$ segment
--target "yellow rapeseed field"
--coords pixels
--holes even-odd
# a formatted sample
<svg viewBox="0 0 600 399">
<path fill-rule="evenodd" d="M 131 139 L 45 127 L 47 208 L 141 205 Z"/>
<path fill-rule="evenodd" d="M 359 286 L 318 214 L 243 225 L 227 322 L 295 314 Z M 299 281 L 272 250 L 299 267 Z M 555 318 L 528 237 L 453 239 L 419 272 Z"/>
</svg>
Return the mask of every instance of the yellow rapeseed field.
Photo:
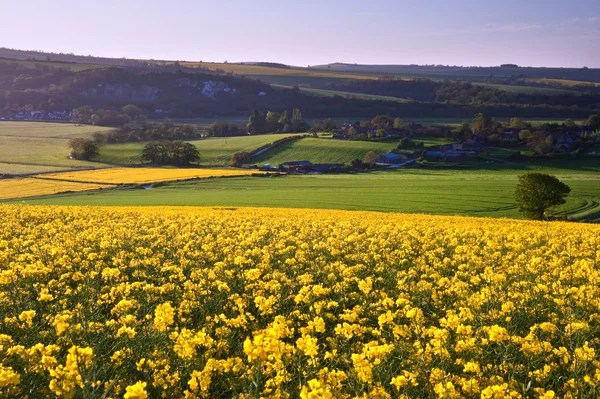
<svg viewBox="0 0 600 399">
<path fill-rule="evenodd" d="M 39 178 L 81 182 L 87 182 L 111 184 L 141 184 L 202 178 L 222 177 L 245 176 L 263 173 L 255 170 L 235 169 L 219 169 L 197 168 L 171 169 L 165 168 L 108 168 L 92 170 L 65 172 L 41 175 Z"/>
<path fill-rule="evenodd" d="M 101 188 L 110 188 L 115 187 L 109 185 L 93 184 L 59 181 L 52 181 L 33 178 L 25 178 L 21 179 L 6 179 L 0 180 L 0 199 L 21 198 L 26 197 L 48 195 L 72 191 L 82 191 L 93 190 Z"/>
<path fill-rule="evenodd" d="M 598 398 L 600 389 L 600 226 L 577 224 L 335 211 L 256 209 L 38 207 L 4 205 L 0 209 L 0 398 L 312 398 Z"/>
</svg>

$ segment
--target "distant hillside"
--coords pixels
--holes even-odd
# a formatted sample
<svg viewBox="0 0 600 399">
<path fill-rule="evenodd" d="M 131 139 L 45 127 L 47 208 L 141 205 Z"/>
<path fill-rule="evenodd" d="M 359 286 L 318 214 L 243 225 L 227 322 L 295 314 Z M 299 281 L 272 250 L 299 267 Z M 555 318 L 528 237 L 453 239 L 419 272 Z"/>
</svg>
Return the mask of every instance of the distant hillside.
<svg viewBox="0 0 600 399">
<path fill-rule="evenodd" d="M 371 65 L 332 63 L 334 64 L 313 66 L 312 69 L 344 73 L 356 73 L 382 75 L 395 75 L 411 77 L 426 77 L 426 78 L 479 80 L 483 78 L 531 78 L 564 79 L 591 82 L 600 82 L 600 69 L 576 68 L 555 68 L 521 67 L 509 64 L 496 67 L 469 67 L 447 66 L 395 65 Z"/>
<path fill-rule="evenodd" d="M 247 116 L 256 110 L 280 112 L 298 107 L 306 117 L 320 118 L 349 116 L 370 118 L 378 114 L 388 114 L 401 117 L 444 117 L 469 118 L 479 111 L 499 117 L 529 117 L 582 118 L 600 112 L 600 87 L 571 85 L 572 91 L 558 90 L 532 91 L 522 86 L 512 86 L 512 77 L 500 82 L 487 79 L 471 80 L 447 76 L 443 79 L 404 79 L 384 74 L 373 65 L 372 74 L 341 71 L 347 68 L 360 70 L 361 66 L 332 65 L 340 71 L 290 67 L 275 63 L 224 64 L 164 61 L 153 63 L 145 61 L 80 56 L 0 49 L 0 80 L 0 116 L 8 119 L 29 118 L 45 113 L 67 114 L 74 108 L 89 106 L 95 110 L 120 110 L 124 105 L 133 104 L 142 108 L 148 117 L 204 117 Z M 542 86 L 559 83 L 540 79 L 528 83 Z M 419 70 L 441 71 L 439 67 L 413 67 Z M 572 81 L 582 82 L 583 77 L 577 76 Z M 597 73 L 599 70 L 587 70 L 581 73 Z M 512 71 L 525 69 L 507 66 Z"/>
<path fill-rule="evenodd" d="M 0 58 L 16 60 L 48 61 L 55 62 L 72 63 L 89 64 L 115 66 L 141 66 L 148 65 L 150 61 L 122 58 L 114 58 L 96 57 L 90 55 L 86 56 L 70 54 L 45 52 L 28 50 L 19 50 L 0 47 Z"/>
</svg>

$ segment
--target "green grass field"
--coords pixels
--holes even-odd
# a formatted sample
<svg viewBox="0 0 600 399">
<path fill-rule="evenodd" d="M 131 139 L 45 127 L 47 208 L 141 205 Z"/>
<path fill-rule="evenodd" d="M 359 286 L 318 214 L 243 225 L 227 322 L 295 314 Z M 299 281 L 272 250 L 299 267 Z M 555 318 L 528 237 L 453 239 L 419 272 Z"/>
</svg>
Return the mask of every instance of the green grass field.
<svg viewBox="0 0 600 399">
<path fill-rule="evenodd" d="M 363 159 L 366 152 L 373 151 L 378 154 L 384 154 L 395 148 L 399 144 L 397 140 L 386 142 L 350 141 L 335 140 L 324 138 L 304 138 L 299 140 L 284 143 L 259 155 L 251 160 L 251 163 L 256 164 L 270 163 L 276 165 L 286 162 L 293 161 L 307 160 L 313 163 L 343 163 L 348 164 L 355 159 Z"/>
<path fill-rule="evenodd" d="M 199 140 L 191 141 L 199 150 L 201 159 L 200 164 L 206 166 L 221 166 L 229 164 L 234 153 L 242 151 L 250 152 L 262 146 L 283 138 L 291 136 L 294 134 L 274 134 L 272 135 L 246 136 L 221 138 L 210 138 Z M 128 166 L 141 164 L 141 152 L 145 143 L 127 143 L 125 144 L 110 144 L 101 146 L 100 150 L 100 154 L 94 161 L 113 165 Z"/>
<path fill-rule="evenodd" d="M 600 86 L 600 83 L 574 80 L 562 79 L 540 78 L 525 78 L 524 81 L 531 82 L 549 84 L 556 84 L 565 86 L 569 87 L 584 86 L 592 86 L 596 87 Z"/>
<path fill-rule="evenodd" d="M 566 214 L 579 218 L 595 219 L 600 217 L 600 166 L 591 162 L 565 163 L 548 166 L 514 165 L 510 167 L 491 166 L 489 170 L 443 170 L 405 169 L 345 175 L 296 176 L 214 179 L 194 182 L 176 183 L 150 190 L 132 189 L 105 190 L 87 193 L 59 195 L 43 198 L 7 201 L 11 203 L 77 205 L 171 205 L 280 207 L 367 210 L 377 211 L 501 217 L 521 217 L 514 204 L 513 194 L 518 175 L 528 171 L 541 171 L 555 174 L 573 189 L 567 203 L 558 210 L 555 214 Z"/>
<path fill-rule="evenodd" d="M 0 126 L 0 173 L 17 174 L 23 174 L 65 169 L 97 167 L 102 165 L 95 162 L 88 162 L 68 159 L 69 152 L 68 143 L 69 139 L 75 137 L 88 137 L 94 132 L 111 130 L 107 128 L 91 126 L 78 126 L 71 124 L 28 122 L 11 122 L 1 121 Z"/>
<path fill-rule="evenodd" d="M 472 81 L 473 85 L 485 87 L 514 93 L 531 94 L 533 93 L 547 95 L 577 94 L 580 94 L 575 91 L 566 89 L 556 88 L 537 87 L 531 86 L 511 85 L 497 84 L 477 82 L 473 82 Z"/>
<path fill-rule="evenodd" d="M 300 90 L 306 94 L 321 97 L 331 97 L 340 96 L 346 98 L 351 98 L 367 100 L 377 100 L 399 102 L 404 103 L 410 101 L 402 98 L 395 97 L 374 95 L 359 93 L 348 92 L 331 90 L 321 89 L 312 88 L 300 87 Z M 291 89 L 291 86 L 287 86 L 272 84 L 273 87 L 278 88 L 282 88 Z"/>
<path fill-rule="evenodd" d="M 353 73 L 330 71 L 296 67 L 286 68 L 270 67 L 266 66 L 250 65 L 230 63 L 185 62 L 180 62 L 181 66 L 196 68 L 207 68 L 211 70 L 217 70 L 219 69 L 241 75 L 250 76 L 266 76 L 270 75 L 277 76 L 321 77 L 334 78 L 367 79 L 377 79 L 378 75 L 373 75 L 358 73 Z"/>
<path fill-rule="evenodd" d="M 8 63 L 12 64 L 16 63 L 22 66 L 29 68 L 35 68 L 39 66 L 60 69 L 68 70 L 76 72 L 86 70 L 102 68 L 106 68 L 108 66 L 96 65 L 92 64 L 68 63 L 56 62 L 38 61 L 18 60 L 14 60 L 0 59 L 0 63 Z"/>
</svg>

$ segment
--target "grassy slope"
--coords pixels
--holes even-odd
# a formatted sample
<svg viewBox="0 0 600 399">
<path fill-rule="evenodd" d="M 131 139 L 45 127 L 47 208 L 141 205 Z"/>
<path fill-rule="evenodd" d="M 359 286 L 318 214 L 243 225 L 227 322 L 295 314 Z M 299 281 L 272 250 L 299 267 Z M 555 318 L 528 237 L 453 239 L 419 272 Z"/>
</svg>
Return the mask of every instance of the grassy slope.
<svg viewBox="0 0 600 399">
<path fill-rule="evenodd" d="M 49 166 L 25 164 L 16 164 L 6 163 L 0 162 L 0 174 L 20 175 L 24 174 L 39 173 L 53 172 L 57 170 L 57 167 L 53 166 Z M 69 169 L 68 167 L 64 169 Z"/>
<path fill-rule="evenodd" d="M 408 102 L 408 100 L 402 98 L 386 96 L 373 95 L 369 94 L 348 92 L 331 90 L 320 89 L 310 88 L 301 87 L 300 90 L 305 93 L 311 95 L 321 97 L 330 97 L 339 96 L 349 98 L 363 99 L 370 100 L 378 100 L 400 102 Z M 291 86 L 271 85 L 275 87 L 286 88 L 291 88 Z"/>
<path fill-rule="evenodd" d="M 331 70 L 300 68 L 278 68 L 250 65 L 183 62 L 182 65 L 194 67 L 206 67 L 212 70 L 220 69 L 242 75 L 251 76 L 272 84 L 284 86 L 290 86 L 304 84 L 315 84 L 314 88 L 303 90 L 307 93 L 317 95 L 345 95 L 335 91 L 323 90 L 327 82 L 348 79 L 376 79 L 380 76 L 390 76 L 391 74 L 375 70 L 371 73 L 364 72 L 350 72 L 338 70 Z M 557 95 L 574 92 L 566 89 L 531 87 L 515 85 L 507 85 L 473 82 L 473 84 L 516 93 L 539 93 L 549 95 Z M 429 78 L 433 80 L 441 80 L 442 76 L 437 76 L 440 72 L 432 72 L 432 77 L 422 70 L 416 71 L 407 71 L 400 73 L 393 73 L 391 76 L 407 79 L 420 78 Z M 390 101 L 403 101 L 403 99 L 393 97 L 364 95 L 357 93 L 344 93 L 357 98 L 382 99 Z M 462 78 L 462 76 L 449 74 L 444 78 Z"/>
<path fill-rule="evenodd" d="M 40 61 L 13 60 L 0 59 L 0 63 L 8 63 L 12 64 L 16 63 L 28 68 L 36 68 L 37 66 L 41 66 L 74 71 L 77 72 L 85 70 L 102 68 L 106 68 L 106 66 L 90 64 L 70 63 Z"/>
<path fill-rule="evenodd" d="M 344 141 L 328 139 L 305 138 L 300 140 L 285 143 L 263 153 L 252 159 L 252 163 L 270 163 L 276 165 L 280 164 L 284 162 L 306 160 L 316 163 L 344 163 L 349 164 L 352 160 L 358 158 L 362 160 L 366 152 L 371 151 L 381 154 L 388 152 L 397 146 L 397 141 L 390 142 Z"/>
<path fill-rule="evenodd" d="M 551 95 L 574 94 L 580 94 L 578 92 L 566 89 L 554 88 L 537 87 L 531 86 L 511 85 L 497 84 L 477 82 L 473 82 L 474 85 L 510 92 L 517 93 L 531 94 L 533 93 L 545 95 Z"/>
<path fill-rule="evenodd" d="M 199 150 L 201 158 L 201 165 L 228 165 L 231 160 L 231 156 L 236 152 L 245 151 L 249 152 L 262 146 L 273 142 L 282 138 L 292 136 L 289 134 L 275 134 L 273 135 L 247 136 L 223 138 L 213 138 L 191 141 Z M 126 144 L 111 144 L 102 146 L 97 161 L 114 165 L 135 165 L 141 163 L 140 156 L 144 143 L 128 143 Z"/>
<path fill-rule="evenodd" d="M 593 86 L 597 87 L 600 86 L 600 83 L 574 80 L 562 79 L 540 78 L 527 78 L 522 80 L 526 81 L 547 84 L 557 84 L 569 87 L 582 86 Z"/>
<path fill-rule="evenodd" d="M 76 168 L 102 166 L 94 162 L 77 161 L 68 159 L 69 152 L 68 145 L 68 139 L 75 137 L 88 137 L 92 132 L 110 130 L 106 128 L 90 126 L 77 126 L 69 124 L 28 122 L 0 122 L 0 173 L 34 173 L 42 171 L 56 170 L 68 168 Z M 18 163 L 19 167 L 11 165 Z"/>
<path fill-rule="evenodd" d="M 212 70 L 222 69 L 227 72 L 231 72 L 236 74 L 250 76 L 289 76 L 312 77 L 339 78 L 362 79 L 377 79 L 377 75 L 347 73 L 341 72 L 327 71 L 296 67 L 288 68 L 281 68 L 251 65 L 235 64 L 213 63 L 191 62 L 181 62 L 182 66 L 199 68 L 203 67 Z"/>
<path fill-rule="evenodd" d="M 216 179 L 198 182 L 178 183 L 150 190 L 107 190 L 100 192 L 63 195 L 25 200 L 28 204 L 144 205 L 255 206 L 362 210 L 503 217 L 520 217 L 514 205 L 513 194 L 518 175 L 531 170 L 536 170 L 555 174 L 569 185 L 573 191 L 566 204 L 559 211 L 580 217 L 600 218 L 600 166 L 591 162 L 579 162 L 541 166 L 514 165 L 508 168 L 471 171 L 406 169 L 349 175 L 289 176 L 274 178 L 244 178 Z"/>
</svg>

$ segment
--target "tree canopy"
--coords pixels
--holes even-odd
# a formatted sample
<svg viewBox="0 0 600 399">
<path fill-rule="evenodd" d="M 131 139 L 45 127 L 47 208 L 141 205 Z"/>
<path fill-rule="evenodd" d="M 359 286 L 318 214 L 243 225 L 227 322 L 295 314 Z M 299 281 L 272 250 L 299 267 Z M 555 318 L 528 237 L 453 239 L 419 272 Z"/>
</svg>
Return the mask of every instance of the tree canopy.
<svg viewBox="0 0 600 399">
<path fill-rule="evenodd" d="M 528 173 L 519 177 L 519 182 L 516 188 L 515 197 L 518 208 L 528 219 L 543 220 L 546 211 L 552 207 L 566 203 L 566 196 L 572 191 L 569 187 L 554 176 L 540 173 Z"/>
<path fill-rule="evenodd" d="M 177 140 L 175 141 L 154 141 L 146 144 L 142 151 L 142 160 L 156 164 L 167 165 L 167 164 L 180 166 L 187 165 L 193 162 L 198 162 L 200 159 L 200 155 L 198 150 L 193 144 L 183 141 Z"/>
<path fill-rule="evenodd" d="M 69 141 L 69 147 L 71 150 L 70 156 L 75 159 L 82 160 L 88 160 L 98 155 L 99 153 L 99 149 L 97 145 L 94 141 L 88 139 L 82 138 L 74 138 Z"/>
</svg>

